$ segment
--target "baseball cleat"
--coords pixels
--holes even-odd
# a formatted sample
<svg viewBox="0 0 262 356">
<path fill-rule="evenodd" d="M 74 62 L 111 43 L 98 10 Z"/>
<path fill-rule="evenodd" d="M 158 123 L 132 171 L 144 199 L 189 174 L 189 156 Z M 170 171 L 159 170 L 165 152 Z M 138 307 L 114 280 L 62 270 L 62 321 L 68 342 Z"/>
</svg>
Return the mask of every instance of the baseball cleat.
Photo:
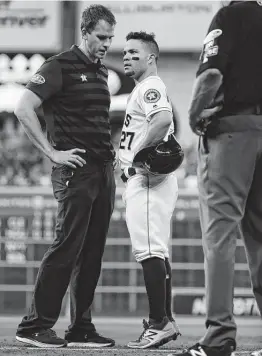
<svg viewBox="0 0 262 356">
<path fill-rule="evenodd" d="M 175 333 L 172 339 L 174 341 L 176 341 L 177 337 L 182 335 L 178 326 L 173 318 L 168 319 L 170 320 L 170 321 L 173 325 L 175 332 Z M 152 346 L 156 348 L 157 348 L 165 344 L 166 343 L 165 340 L 163 341 L 156 346 Z M 262 356 L 261 354 L 260 356 Z"/>
<path fill-rule="evenodd" d="M 74 346 L 92 348 L 106 347 L 110 347 L 115 345 L 115 341 L 113 339 L 105 337 L 99 334 L 95 331 L 94 331 L 84 334 L 74 333 L 68 332 L 65 338 L 68 342 L 67 346 L 70 347 L 76 347 Z"/>
<path fill-rule="evenodd" d="M 55 332 L 51 329 L 43 329 L 39 331 L 34 333 L 17 332 L 16 335 L 16 340 L 25 344 L 41 348 L 58 348 L 67 346 L 67 341 L 57 336 Z"/>
<path fill-rule="evenodd" d="M 161 323 L 153 324 L 149 323 L 145 320 L 143 320 L 143 325 L 144 329 L 142 333 L 136 341 L 130 341 L 127 345 L 127 347 L 131 348 L 144 349 L 154 347 L 158 347 L 172 340 L 174 336 L 175 332 L 172 322 L 170 322 L 168 318 L 164 317 Z"/>
<path fill-rule="evenodd" d="M 235 351 L 236 345 L 234 340 L 228 340 L 223 346 L 219 347 L 210 347 L 202 345 L 198 343 L 189 348 L 184 350 L 180 353 L 177 353 L 176 356 L 233 356 Z"/>
</svg>

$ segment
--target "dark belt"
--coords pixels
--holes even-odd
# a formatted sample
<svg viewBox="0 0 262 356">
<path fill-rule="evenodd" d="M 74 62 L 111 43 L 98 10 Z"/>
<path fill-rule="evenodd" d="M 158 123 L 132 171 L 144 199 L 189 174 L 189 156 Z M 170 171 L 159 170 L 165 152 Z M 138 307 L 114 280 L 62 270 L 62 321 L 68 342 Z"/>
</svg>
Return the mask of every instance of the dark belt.
<svg viewBox="0 0 262 356">
<path fill-rule="evenodd" d="M 224 112 L 218 116 L 211 117 L 210 123 L 207 127 L 206 135 L 211 138 L 223 133 L 251 131 L 262 131 L 262 105 L 257 105 L 255 106 L 247 107 L 233 112 L 235 113 L 222 111 Z M 249 114 L 249 117 L 245 116 Z"/>
<path fill-rule="evenodd" d="M 231 116 L 238 115 L 243 115 L 247 114 L 252 115 L 262 115 L 262 104 L 258 104 L 256 105 L 251 105 L 245 106 L 239 105 L 238 107 L 232 108 L 223 108 L 219 113 L 218 111 L 217 117 Z"/>
</svg>

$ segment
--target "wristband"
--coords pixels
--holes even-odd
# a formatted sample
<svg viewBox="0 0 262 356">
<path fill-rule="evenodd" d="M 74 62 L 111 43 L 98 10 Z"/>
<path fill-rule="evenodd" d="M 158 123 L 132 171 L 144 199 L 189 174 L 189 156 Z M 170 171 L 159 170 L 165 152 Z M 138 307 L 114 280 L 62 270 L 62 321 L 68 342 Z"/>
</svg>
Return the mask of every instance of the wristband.
<svg viewBox="0 0 262 356">
<path fill-rule="evenodd" d="M 132 176 L 136 174 L 136 171 L 134 167 L 126 167 L 126 169 L 125 167 L 121 176 L 122 181 L 125 183 L 126 183 L 128 179 Z"/>
</svg>

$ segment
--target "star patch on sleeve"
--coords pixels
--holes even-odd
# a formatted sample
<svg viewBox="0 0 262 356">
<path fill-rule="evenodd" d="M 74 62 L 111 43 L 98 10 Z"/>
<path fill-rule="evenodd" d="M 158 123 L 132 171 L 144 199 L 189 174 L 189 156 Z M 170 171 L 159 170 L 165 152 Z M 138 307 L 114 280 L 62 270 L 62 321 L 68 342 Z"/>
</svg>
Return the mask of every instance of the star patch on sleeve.
<svg viewBox="0 0 262 356">
<path fill-rule="evenodd" d="M 159 91 L 155 89 L 149 89 L 145 92 L 144 97 L 144 101 L 147 103 L 156 103 L 161 97 L 161 95 Z"/>
</svg>

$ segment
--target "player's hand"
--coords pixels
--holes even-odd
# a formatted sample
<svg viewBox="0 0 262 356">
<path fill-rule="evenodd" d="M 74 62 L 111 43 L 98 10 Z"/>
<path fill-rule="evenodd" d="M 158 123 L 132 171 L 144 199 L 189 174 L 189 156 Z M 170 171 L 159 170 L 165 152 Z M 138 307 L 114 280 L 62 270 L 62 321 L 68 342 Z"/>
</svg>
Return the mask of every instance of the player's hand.
<svg viewBox="0 0 262 356">
<path fill-rule="evenodd" d="M 86 162 L 81 156 L 76 153 L 83 153 L 87 152 L 83 149 L 74 148 L 74 149 L 63 151 L 54 150 L 52 155 L 51 157 L 51 161 L 57 164 L 65 165 L 72 168 L 83 167 Z"/>
</svg>

